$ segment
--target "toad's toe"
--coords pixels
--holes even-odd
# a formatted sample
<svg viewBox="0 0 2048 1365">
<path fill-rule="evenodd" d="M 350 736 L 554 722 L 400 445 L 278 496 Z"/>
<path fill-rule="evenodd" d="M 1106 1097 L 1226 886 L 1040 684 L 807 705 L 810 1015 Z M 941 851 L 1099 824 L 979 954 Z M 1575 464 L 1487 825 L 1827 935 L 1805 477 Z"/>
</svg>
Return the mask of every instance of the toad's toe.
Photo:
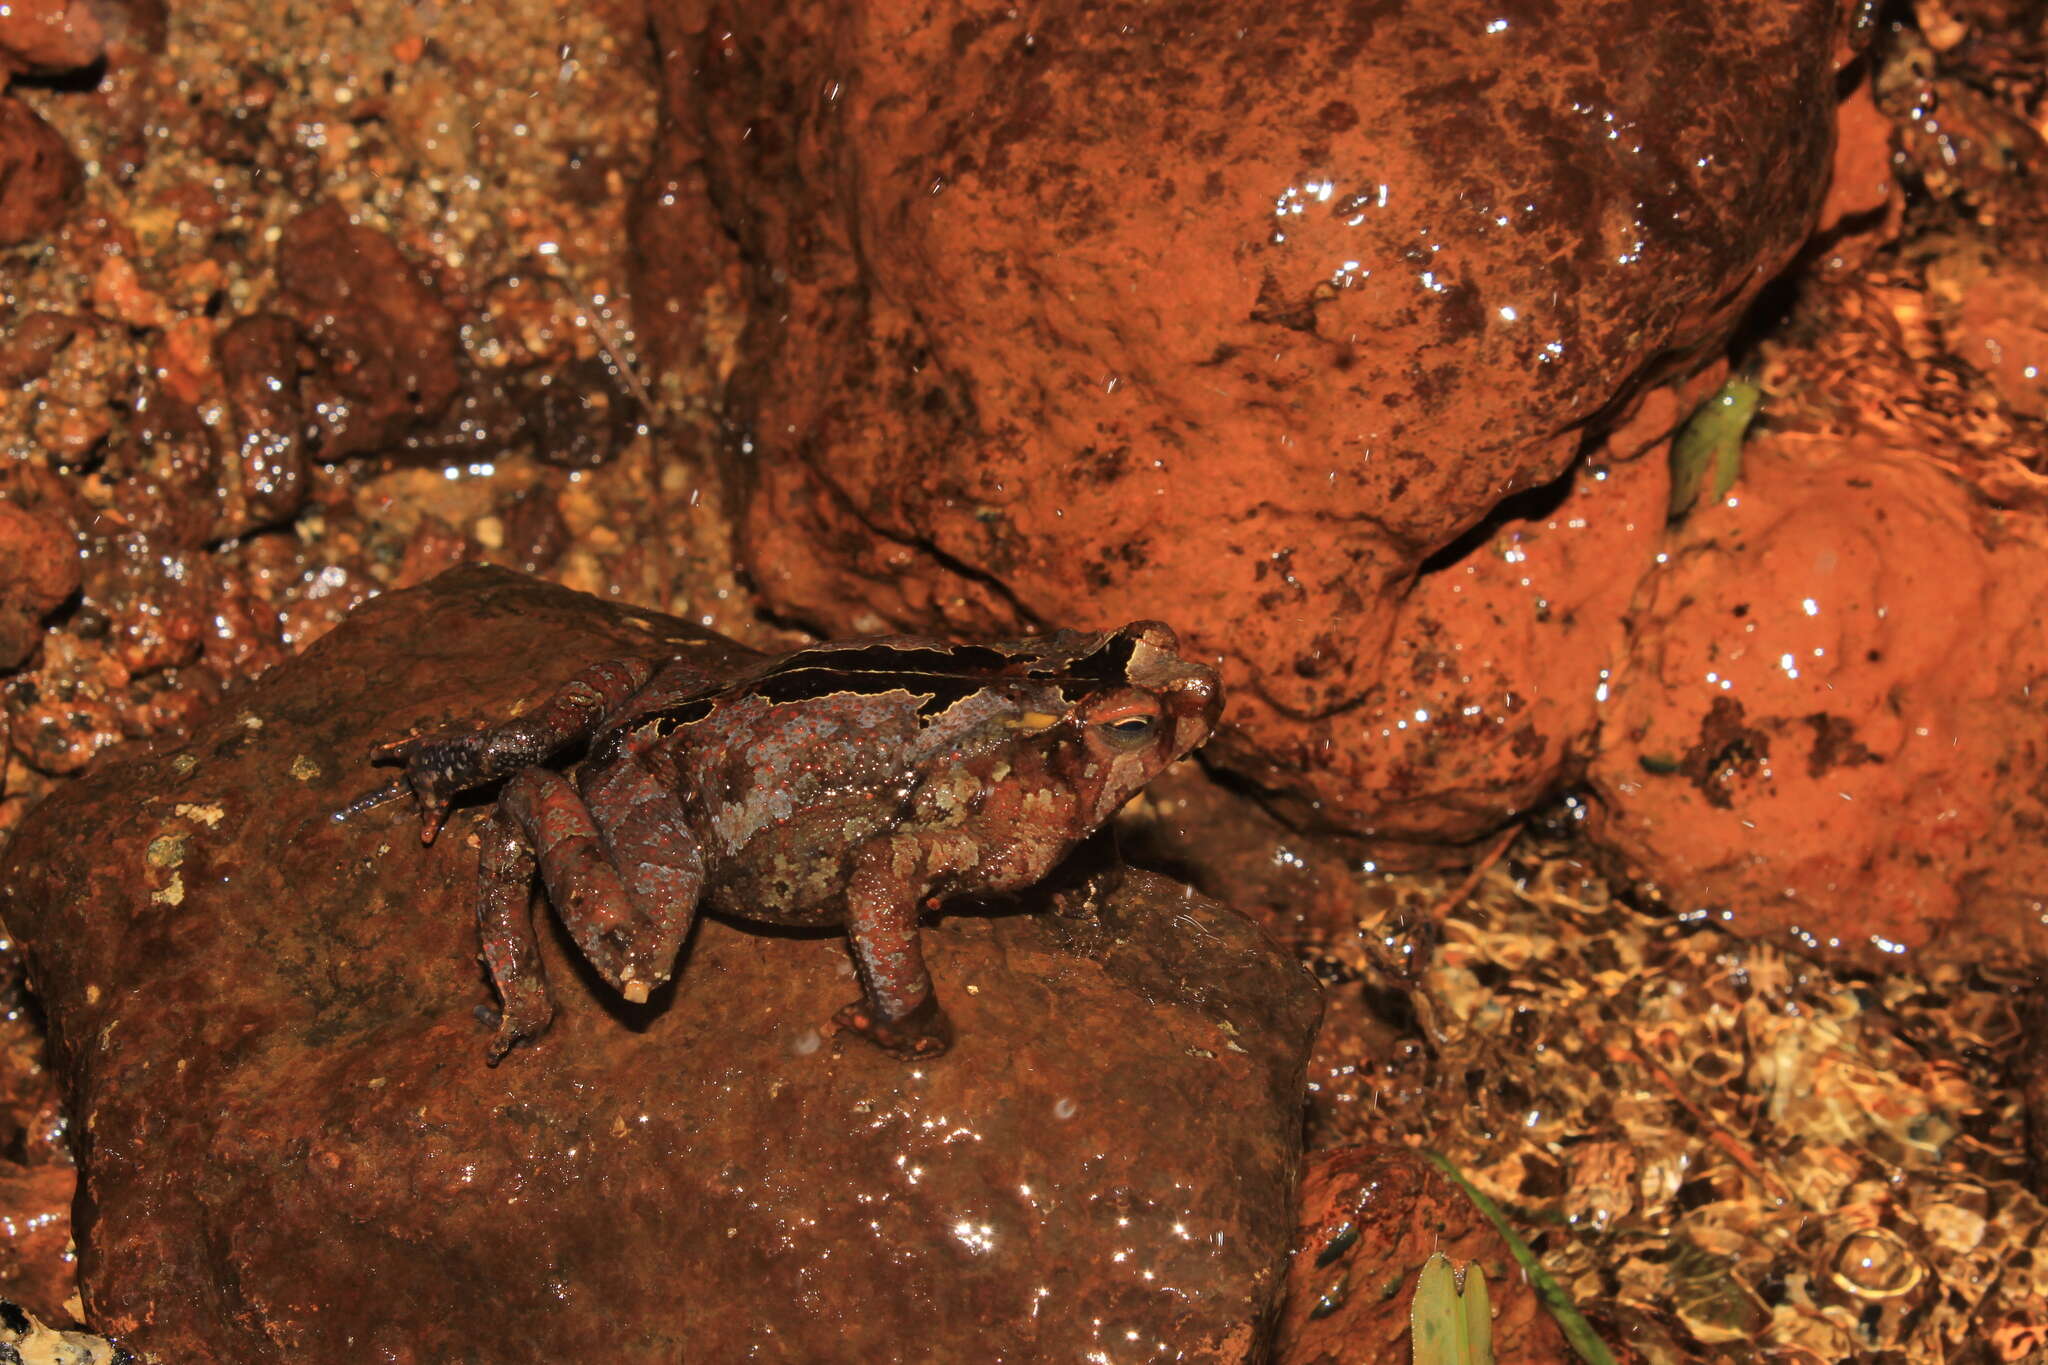
<svg viewBox="0 0 2048 1365">
<path fill-rule="evenodd" d="M 864 1000 L 847 1005 L 835 1014 L 835 1023 L 841 1028 L 855 1033 L 890 1055 L 902 1060 L 920 1060 L 938 1057 L 948 1051 L 953 1041 L 953 1030 L 949 1019 L 937 1003 L 935 994 L 928 996 L 904 1016 L 894 1020 L 884 1020 L 875 1015 Z"/>
</svg>

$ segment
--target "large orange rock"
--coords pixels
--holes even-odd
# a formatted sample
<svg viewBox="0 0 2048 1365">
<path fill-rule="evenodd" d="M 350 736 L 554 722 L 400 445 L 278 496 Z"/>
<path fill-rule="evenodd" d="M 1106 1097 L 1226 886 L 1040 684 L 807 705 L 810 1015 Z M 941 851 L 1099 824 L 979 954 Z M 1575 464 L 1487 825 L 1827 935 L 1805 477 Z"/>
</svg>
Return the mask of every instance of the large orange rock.
<svg viewBox="0 0 2048 1365">
<path fill-rule="evenodd" d="M 1889 955 L 1943 938 L 1945 951 L 1968 951 L 1984 940 L 2041 952 L 2048 873 L 2048 641 L 2048 532 L 2038 514 L 2001 510 L 1925 455 L 1889 449 L 1874 439 L 1753 439 L 1734 495 L 1689 516 L 1661 568 L 1644 584 L 1630 657 L 1615 679 L 1591 776 L 1596 793 L 1590 830 L 1685 910 L 1704 910 L 1743 932 L 1784 932 L 1807 945 Z"/>
<path fill-rule="evenodd" d="M 745 556 L 775 606 L 843 631 L 892 625 L 994 632 L 1032 623 L 1167 613 L 1227 668 L 1240 763 L 1330 824 L 1410 837 L 1468 839 L 1556 778 L 1570 727 L 1592 723 L 1589 699 L 1537 734 L 1506 698 L 1536 613 L 1514 560 L 1473 530 L 1511 495 L 1558 479 L 1595 418 L 1707 348 L 1805 237 L 1826 181 L 1838 6 L 1827 0 L 1657 8 L 1590 0 L 1532 11 L 1459 1 L 1445 7 L 1267 7 L 1057 3 L 1010 10 L 940 0 L 848 6 L 665 5 L 658 10 L 673 140 L 699 156 L 663 174 L 671 196 L 702 184 L 743 266 L 750 318 L 727 396 L 745 440 Z M 1605 528 L 1556 542 L 1607 542 L 1546 600 L 1614 612 L 1615 556 L 1641 562 L 1656 528 L 1639 521 L 1631 539 Z M 1568 495 L 1624 521 L 1648 494 L 1634 485 Z M 707 248 L 692 270 L 664 261 L 665 281 L 721 282 L 731 259 Z M 1439 738 L 1460 726 L 1484 731 L 1478 759 Z M 1569 686 L 1590 699 L 1598 667 Z"/>
</svg>

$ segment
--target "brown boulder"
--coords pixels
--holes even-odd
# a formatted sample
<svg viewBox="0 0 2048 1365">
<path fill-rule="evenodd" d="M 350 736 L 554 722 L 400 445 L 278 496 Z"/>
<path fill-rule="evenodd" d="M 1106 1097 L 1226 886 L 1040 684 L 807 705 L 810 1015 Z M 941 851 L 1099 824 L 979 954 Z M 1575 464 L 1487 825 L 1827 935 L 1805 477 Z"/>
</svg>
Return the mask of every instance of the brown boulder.
<svg viewBox="0 0 2048 1365">
<path fill-rule="evenodd" d="M 492 569 L 462 569 L 422 589 L 379 599 L 212 717 L 185 748 L 106 767 L 38 808 L 0 866 L 0 911 L 25 944 L 76 1123 L 81 1278 L 91 1320 L 158 1360 L 514 1362 L 588 1358 L 596 1342 L 622 1359 L 961 1360 L 1000 1344 L 1044 1359 L 1142 1347 L 1217 1362 L 1250 1357 L 1277 1301 L 1299 1147 L 1303 1065 L 1319 1002 L 1313 982 L 1242 917 L 1159 878 L 1136 873 L 1098 920 L 1007 914 L 953 916 L 925 935 L 960 1040 L 942 1060 L 911 1067 L 820 1028 L 853 989 L 843 941 L 702 923 L 675 984 L 644 1008 L 621 1005 L 544 935 L 561 1012 L 540 1042 L 490 1069 L 473 1008 L 485 999 L 470 914 L 475 806 L 423 849 L 412 812 L 389 806 L 337 824 L 327 814 L 384 775 L 365 766 L 367 744 L 424 722 L 506 711 L 599 657 L 652 646 L 715 660 L 740 652 L 713 636 Z"/>
<path fill-rule="evenodd" d="M 1826 180 L 1838 5 L 1823 0 L 1648 8 L 1596 0 L 1526 12 L 1495 6 L 1242 8 L 1059 3 L 1001 12 L 954 1 L 930 6 L 662 6 L 670 114 L 748 268 L 751 315 L 728 398 L 748 442 L 745 555 L 775 605 L 847 628 L 1171 617 L 1230 670 L 1239 761 L 1342 826 L 1464 839 L 1557 774 L 1564 731 L 1524 739 L 1505 773 L 1500 756 L 1446 761 L 1450 746 L 1394 727 L 1403 688 L 1501 725 L 1492 674 L 1514 675 L 1517 637 L 1494 644 L 1493 616 L 1524 612 L 1513 576 L 1476 608 L 1418 599 L 1417 574 L 1489 552 L 1460 540 L 1513 493 L 1556 480 L 1597 414 L 1708 348 L 1804 238 Z M 1593 563 L 1558 594 L 1610 612 L 1614 571 Z M 1396 752 L 1384 762 L 1353 759 L 1362 727 Z M 1442 686 L 1412 673 L 1435 671 L 1454 641 L 1465 647 Z M 1409 619 L 1442 626 L 1436 641 L 1404 640 Z M 1379 707 L 1369 725 L 1302 726 Z M 706 252 L 698 285 L 716 286 L 722 261 Z"/>
</svg>

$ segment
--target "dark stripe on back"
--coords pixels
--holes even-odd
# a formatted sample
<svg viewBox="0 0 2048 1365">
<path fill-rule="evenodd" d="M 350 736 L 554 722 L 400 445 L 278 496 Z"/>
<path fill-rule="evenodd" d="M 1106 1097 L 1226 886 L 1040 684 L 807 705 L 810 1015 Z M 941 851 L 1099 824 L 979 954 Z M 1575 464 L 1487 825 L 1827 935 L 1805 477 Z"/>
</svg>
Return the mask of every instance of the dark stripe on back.
<svg viewBox="0 0 2048 1365">
<path fill-rule="evenodd" d="M 988 680 L 985 675 L 961 676 L 899 670 L 888 672 L 848 672 L 838 668 L 816 665 L 775 672 L 739 690 L 774 704 L 793 704 L 844 695 L 875 696 L 899 691 L 922 698 L 917 709 L 919 715 L 928 717 L 940 713 L 984 688 Z"/>
<path fill-rule="evenodd" d="M 698 722 L 710 715 L 717 707 L 712 699 L 696 699 L 655 711 L 635 721 L 633 728 L 637 730 L 651 729 L 657 737 L 666 737 L 679 729 Z"/>
<path fill-rule="evenodd" d="M 614 760 L 631 737 L 661 739 L 704 719 L 714 712 L 717 703 L 711 698 L 700 698 L 681 702 L 627 719 L 617 726 L 608 728 L 595 739 L 589 754 L 589 761 L 600 765 Z"/>
<path fill-rule="evenodd" d="M 772 705 L 791 705 L 843 696 L 879 696 L 898 691 L 918 699 L 917 714 L 925 720 L 940 715 L 993 682 L 1021 676 L 1012 670 L 1032 657 L 982 645 L 939 646 L 872 644 L 822 645 L 795 652 L 751 680 L 710 695 L 674 704 L 632 719 L 623 729 L 606 736 L 592 756 L 614 754 L 627 732 L 660 740 L 711 716 L 723 705 L 742 696 L 755 696 Z M 1088 654 L 1072 660 L 1052 660 L 1021 671 L 1024 678 L 1057 682 L 1057 692 L 1071 704 L 1106 686 L 1124 684 L 1136 641 L 1120 630 Z"/>
<path fill-rule="evenodd" d="M 967 645 L 941 647 L 870 644 L 841 647 L 825 645 L 798 651 L 773 668 L 765 676 L 770 678 L 789 673 L 824 668 L 846 673 L 913 674 L 953 677 L 996 674 L 1018 662 L 1018 657 L 987 646 Z"/>
<path fill-rule="evenodd" d="M 1113 634 L 1097 649 L 1058 668 L 1046 670 L 1043 674 L 1034 669 L 1031 676 L 1062 677 L 1104 684 L 1122 684 L 1128 681 L 1128 668 L 1135 651 L 1136 639 L 1123 630 Z"/>
</svg>

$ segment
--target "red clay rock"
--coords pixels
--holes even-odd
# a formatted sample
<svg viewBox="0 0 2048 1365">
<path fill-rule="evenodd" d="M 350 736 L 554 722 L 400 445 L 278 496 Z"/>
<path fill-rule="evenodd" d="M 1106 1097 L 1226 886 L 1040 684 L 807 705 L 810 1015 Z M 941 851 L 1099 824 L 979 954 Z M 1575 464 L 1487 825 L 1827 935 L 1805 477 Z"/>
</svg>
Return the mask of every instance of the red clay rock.
<svg viewBox="0 0 2048 1365">
<path fill-rule="evenodd" d="M 139 676 L 197 661 L 212 624 L 214 567 L 202 551 L 171 549 L 151 537 L 129 535 L 94 540 L 87 562 L 82 606 L 100 618 L 102 640 L 110 646 L 114 658 L 129 676 Z"/>
<path fill-rule="evenodd" d="M 70 1321 L 65 1305 L 75 1291 L 76 1259 L 69 1248 L 72 1232 L 71 1207 L 77 1184 L 77 1171 L 68 1165 L 52 1164 L 30 1167 L 0 1158 L 0 1299 L 27 1307 L 45 1320 Z"/>
<path fill-rule="evenodd" d="M 76 1290 L 76 1257 L 70 1252 L 71 1206 L 76 1186 L 76 1171 L 64 1142 L 64 1119 L 55 1076 L 45 1064 L 46 1049 L 40 1017 L 27 997 L 20 951 L 11 938 L 0 938 L 0 1151 L 7 1155 L 0 1159 L 0 1299 L 25 1305 L 45 1318 L 70 1321 L 65 1305 Z"/>
<path fill-rule="evenodd" d="M 956 2 L 931 6 L 663 6 L 655 21 L 670 57 L 669 113 L 747 263 L 752 314 L 728 397 L 748 445 L 745 555 L 775 605 L 847 629 L 1170 616 L 1228 668 L 1241 761 L 1342 825 L 1462 839 L 1553 775 L 1563 736 L 1544 733 L 1506 761 L 1497 742 L 1528 723 L 1486 690 L 1515 673 L 1521 631 L 1485 658 L 1497 617 L 1531 611 L 1502 591 L 1418 593 L 1417 572 L 1463 560 L 1461 538 L 1512 493 L 1557 479 L 1597 413 L 1710 345 L 1804 238 L 1826 177 L 1837 5 L 1772 1 L 1657 9 L 1588 0 L 1533 16 L 1477 4 L 1380 10 L 1064 3 L 997 12 Z M 1482 755 L 1442 762 L 1430 737 L 1382 760 L 1354 755 L 1408 704 L 1481 705 Z M 1614 571 L 1595 563 L 1553 597 L 1606 611 Z M 719 255 L 704 252 L 698 285 L 717 284 Z"/>
<path fill-rule="evenodd" d="M 1997 398 L 2015 414 L 2038 421 L 2048 418 L 2048 258 L 2048 241 L 2036 244 L 2033 260 L 1978 238 L 1935 235 L 1916 244 L 1915 254 L 1923 258 L 1930 305 L 1949 352 L 1982 375 Z"/>
<path fill-rule="evenodd" d="M 308 384 L 307 405 L 325 433 L 320 456 L 333 460 L 386 447 L 411 430 L 436 422 L 456 395 L 460 383 L 458 322 L 438 293 L 384 233 L 351 223 L 340 205 L 330 202 L 300 215 L 287 226 L 278 247 L 279 309 L 296 320 L 311 340 L 321 363 Z"/>
<path fill-rule="evenodd" d="M 1904 192 L 1893 171 L 1893 121 L 1878 109 L 1869 82 L 1861 82 L 1839 103 L 1837 114 L 1837 138 L 1827 195 L 1815 224 L 1815 240 L 1829 269 L 1844 270 L 1861 264 L 1875 248 L 1896 238 L 1904 213 Z"/>
<path fill-rule="evenodd" d="M 11 246 L 39 238 L 55 228 L 68 212 L 83 180 L 80 165 L 61 135 L 23 102 L 10 96 L 0 95 L 0 246 Z"/>
<path fill-rule="evenodd" d="M 37 509 L 12 498 L 0 497 L 0 671 L 17 667 L 31 655 L 41 634 L 41 618 L 76 593 L 80 584 L 80 560 L 75 529 L 61 513 L 48 507 Z"/>
<path fill-rule="evenodd" d="M 1597 798 L 1589 830 L 1683 909 L 1708 911 L 1740 932 L 1788 932 L 1802 943 L 1884 955 L 1942 940 L 1945 952 L 1971 952 L 1980 942 L 2042 953 L 2048 832 L 2048 694 L 2033 696 L 2048 673 L 2048 537 L 2035 514 L 1999 510 L 1927 458 L 1863 442 L 1775 436 L 1751 441 L 1732 497 L 1691 513 L 1640 598 L 1631 655 L 1615 679 L 1591 776 Z"/>
<path fill-rule="evenodd" d="M 1301 1184 L 1296 1250 L 1288 1274 L 1275 1365 L 1376 1365 L 1410 1358 L 1410 1312 L 1417 1275 L 1430 1255 L 1441 1252 L 1457 1265 L 1476 1264 L 1483 1272 L 1494 1311 L 1493 1358 L 1502 1365 L 1561 1365 L 1578 1359 L 1512 1258 L 1506 1244 L 1466 1195 L 1416 1153 L 1396 1148 L 1351 1145 L 1313 1154 Z"/>
<path fill-rule="evenodd" d="M 364 761 L 367 745 L 421 723 L 505 711 L 594 659 L 654 643 L 711 660 L 739 653 L 713 636 L 490 569 L 461 569 L 420 590 L 382 597 L 219 711 L 186 748 L 109 766 L 53 796 L 26 821 L 0 870 L 0 911 L 24 941 L 78 1125 L 81 1278 L 91 1320 L 161 1361 L 553 1360 L 587 1358 L 594 1341 L 629 1359 L 969 1360 L 996 1343 L 1041 1359 L 1130 1351 L 1229 1362 L 1251 1357 L 1277 1300 L 1299 1150 L 1302 1065 L 1319 1002 L 1312 981 L 1243 918 L 1162 879 L 1136 872 L 1099 920 L 1006 914 L 947 918 L 925 935 L 959 1040 L 941 1060 L 913 1067 L 819 1028 L 852 989 L 842 941 L 702 923 L 675 986 L 643 1008 L 618 1004 L 543 936 L 560 1013 L 538 1044 L 489 1069 L 471 904 L 474 805 L 425 849 L 412 811 L 390 806 L 337 825 L 327 812 L 383 778 Z"/>
<path fill-rule="evenodd" d="M 1572 760 L 1587 751 L 1599 720 L 1601 687 L 1626 647 L 1628 607 L 1637 582 L 1653 565 L 1664 534 L 1670 475 L 1661 444 L 1647 457 L 1614 460 L 1603 451 L 1525 513 L 1491 521 L 1484 542 L 1455 562 L 1422 576 L 1401 604 L 1382 664 L 1382 683 L 1357 707 L 1298 721 L 1284 744 L 1226 730 L 1211 754 L 1269 789 L 1269 801 L 1298 829 L 1367 834 L 1379 859 L 1414 862 L 1428 857 L 1426 845 L 1473 841 L 1546 797 Z M 1290 788 L 1290 773 L 1319 769 L 1350 796 L 1322 801 Z"/>
<path fill-rule="evenodd" d="M 87 66 L 99 58 L 105 46 L 106 32 L 87 0 L 11 0 L 0 8 L 0 70 L 10 75 L 18 72 L 59 73 Z"/>
<path fill-rule="evenodd" d="M 235 535 L 288 520 L 306 500 L 304 439 L 308 420 L 300 389 L 303 343 L 295 323 L 277 314 L 259 313 L 238 319 L 214 340 L 213 351 L 228 403 L 230 454 L 220 480 L 222 535 Z"/>
</svg>

